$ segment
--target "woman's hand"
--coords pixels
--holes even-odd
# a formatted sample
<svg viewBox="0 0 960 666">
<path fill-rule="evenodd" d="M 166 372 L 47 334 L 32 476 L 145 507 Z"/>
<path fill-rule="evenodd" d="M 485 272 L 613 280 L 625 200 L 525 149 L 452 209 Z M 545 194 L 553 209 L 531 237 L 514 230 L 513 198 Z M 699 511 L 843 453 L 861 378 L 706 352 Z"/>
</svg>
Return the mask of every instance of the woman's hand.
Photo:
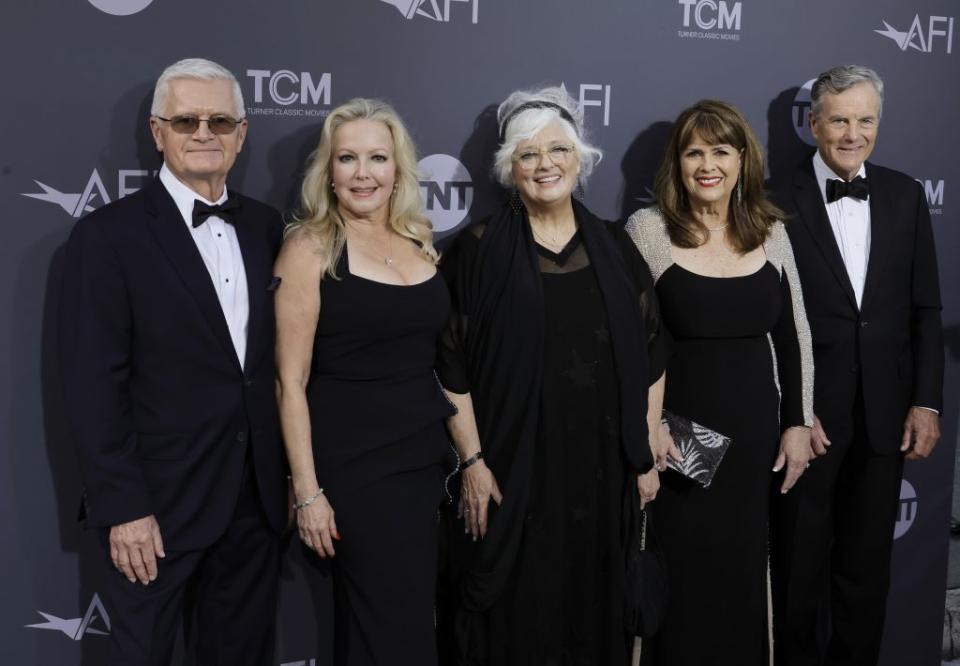
<svg viewBox="0 0 960 666">
<path fill-rule="evenodd" d="M 492 471 L 487 467 L 483 460 L 479 460 L 462 472 L 461 490 L 457 517 L 465 519 L 465 532 L 470 533 L 474 540 L 484 537 L 487 531 L 488 521 L 488 505 L 491 498 L 499 505 L 502 503 L 502 495 Z"/>
<path fill-rule="evenodd" d="M 656 426 L 650 425 L 649 427 L 651 442 L 651 451 L 654 457 L 655 470 L 663 471 L 666 469 L 668 457 L 676 462 L 683 462 L 683 457 L 679 449 L 676 445 L 667 426 L 661 422 L 657 422 Z"/>
<path fill-rule="evenodd" d="M 646 504 L 655 500 L 660 488 L 659 475 L 656 466 L 647 473 L 638 475 L 637 480 L 637 486 L 641 501 L 641 510 L 645 508 Z"/>
<path fill-rule="evenodd" d="M 335 524 L 334 512 L 325 495 L 321 494 L 318 498 L 308 505 L 297 510 L 297 522 L 300 538 L 308 547 L 315 551 L 320 558 L 335 557 L 333 541 L 341 539 Z"/>
<path fill-rule="evenodd" d="M 781 487 L 781 493 L 785 494 L 792 488 L 800 477 L 809 466 L 810 461 L 815 457 L 811 444 L 811 428 L 799 426 L 788 428 L 781 436 L 780 450 L 773 468 L 773 472 L 778 472 L 786 465 L 785 477 Z"/>
</svg>

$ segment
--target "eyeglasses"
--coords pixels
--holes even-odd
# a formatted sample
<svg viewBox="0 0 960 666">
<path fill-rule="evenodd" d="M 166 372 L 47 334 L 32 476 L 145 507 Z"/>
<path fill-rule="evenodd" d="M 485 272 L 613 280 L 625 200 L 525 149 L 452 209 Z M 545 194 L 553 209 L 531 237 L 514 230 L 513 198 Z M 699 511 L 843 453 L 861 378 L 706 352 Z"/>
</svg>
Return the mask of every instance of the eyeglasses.
<svg viewBox="0 0 960 666">
<path fill-rule="evenodd" d="M 194 134 L 199 128 L 201 122 L 206 122 L 210 131 L 215 134 L 222 135 L 231 134 L 243 120 L 238 120 L 230 116 L 224 115 L 216 115 L 205 118 L 192 115 L 178 115 L 171 118 L 166 118 L 159 116 L 153 116 L 162 121 L 169 122 L 173 131 L 179 134 Z"/>
<path fill-rule="evenodd" d="M 564 166 L 571 160 L 574 153 L 574 146 L 570 144 L 560 144 L 541 149 L 526 148 L 514 154 L 512 158 L 514 162 L 519 163 L 524 170 L 534 170 L 539 164 L 542 156 L 547 156 L 554 166 Z"/>
</svg>

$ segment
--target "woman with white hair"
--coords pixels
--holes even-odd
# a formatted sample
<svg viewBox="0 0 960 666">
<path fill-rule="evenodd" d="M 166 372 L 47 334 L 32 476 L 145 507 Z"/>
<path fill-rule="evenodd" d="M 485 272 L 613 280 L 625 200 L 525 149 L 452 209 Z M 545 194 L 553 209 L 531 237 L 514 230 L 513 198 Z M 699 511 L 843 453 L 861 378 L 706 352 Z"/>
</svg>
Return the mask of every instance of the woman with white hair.
<svg viewBox="0 0 960 666">
<path fill-rule="evenodd" d="M 649 271 L 638 251 L 619 226 L 600 221 L 572 195 L 600 159 L 600 152 L 584 140 L 581 110 L 561 87 L 511 94 L 498 110 L 500 148 L 496 155 L 495 174 L 500 184 L 513 190 L 509 202 L 500 213 L 465 230 L 441 267 L 451 286 L 454 313 L 441 350 L 437 374 L 458 412 L 447 423 L 462 463 L 458 513 L 465 523 L 450 533 L 440 610 L 442 650 L 451 664 L 628 664 L 632 634 L 625 616 L 625 523 L 636 519 L 641 503 L 655 498 L 658 481 L 648 432 L 658 432 L 664 375 L 657 312 Z"/>
</svg>

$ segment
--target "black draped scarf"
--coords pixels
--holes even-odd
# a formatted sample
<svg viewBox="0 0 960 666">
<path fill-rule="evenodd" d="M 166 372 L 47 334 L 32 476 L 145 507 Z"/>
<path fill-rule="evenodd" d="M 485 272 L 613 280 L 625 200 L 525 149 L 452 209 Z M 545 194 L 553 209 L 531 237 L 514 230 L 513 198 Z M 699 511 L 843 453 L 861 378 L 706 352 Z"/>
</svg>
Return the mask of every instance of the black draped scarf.
<svg viewBox="0 0 960 666">
<path fill-rule="evenodd" d="M 443 384 L 453 392 L 471 392 L 484 456 L 504 495 L 500 508 L 492 503 L 487 537 L 474 543 L 466 537 L 458 547 L 459 611 L 468 615 L 490 609 L 502 591 L 519 550 L 532 475 L 539 417 L 544 339 L 544 305 L 539 260 L 525 208 L 515 199 L 486 223 L 479 238 L 463 238 L 450 254 L 444 272 L 450 281 L 455 313 L 451 336 L 457 341 L 444 343 L 438 370 Z M 648 381 L 647 334 L 639 297 L 621 249 L 608 228 L 579 202 L 573 201 L 575 217 L 604 301 L 618 378 L 621 445 L 629 468 L 642 474 L 652 467 L 646 422 Z M 443 359 L 451 354 L 460 360 L 453 371 Z M 459 617 L 457 632 L 469 631 Z"/>
</svg>

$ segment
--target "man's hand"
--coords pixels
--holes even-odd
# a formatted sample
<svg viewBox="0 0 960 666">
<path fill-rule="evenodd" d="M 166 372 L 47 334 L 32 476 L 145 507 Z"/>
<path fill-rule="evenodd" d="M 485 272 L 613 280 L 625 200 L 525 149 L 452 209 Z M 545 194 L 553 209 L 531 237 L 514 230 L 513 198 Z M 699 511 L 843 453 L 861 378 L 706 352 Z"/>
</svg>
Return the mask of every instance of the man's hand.
<svg viewBox="0 0 960 666">
<path fill-rule="evenodd" d="M 111 558 L 115 567 L 132 583 L 139 581 L 145 585 L 155 580 L 158 574 L 157 557 L 165 557 L 159 526 L 154 516 L 150 515 L 145 517 L 111 527 L 109 537 Z"/>
<path fill-rule="evenodd" d="M 909 411 L 904 424 L 903 437 L 900 451 L 906 453 L 906 460 L 920 460 L 928 457 L 934 448 L 940 436 L 939 414 L 930 410 L 919 407 L 912 407 Z"/>
<path fill-rule="evenodd" d="M 826 434 L 819 419 L 814 415 L 814 423 L 811 435 L 811 442 L 812 448 L 816 456 L 821 456 L 826 455 L 828 448 L 832 445 Z"/>
</svg>

